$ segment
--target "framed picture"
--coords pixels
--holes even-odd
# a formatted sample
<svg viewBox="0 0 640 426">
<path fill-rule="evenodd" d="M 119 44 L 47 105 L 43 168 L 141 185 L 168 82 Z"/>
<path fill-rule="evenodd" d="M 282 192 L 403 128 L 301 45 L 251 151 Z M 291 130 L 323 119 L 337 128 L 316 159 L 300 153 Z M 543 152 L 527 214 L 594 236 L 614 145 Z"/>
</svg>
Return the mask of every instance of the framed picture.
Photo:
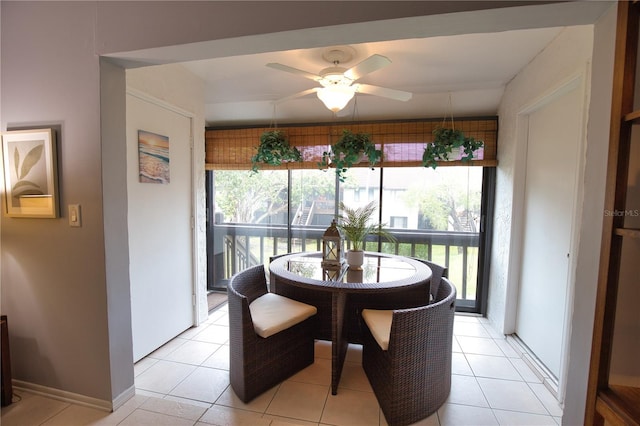
<svg viewBox="0 0 640 426">
<path fill-rule="evenodd" d="M 170 178 L 169 137 L 142 130 L 138 130 L 139 177 L 140 183 L 152 183 L 169 184 Z"/>
<path fill-rule="evenodd" d="M 3 172 L 4 178 L 5 215 L 13 217 L 50 218 L 58 218 L 57 169 L 57 162 L 55 133 L 54 129 L 35 129 L 29 130 L 8 131 L 2 133 Z"/>
</svg>

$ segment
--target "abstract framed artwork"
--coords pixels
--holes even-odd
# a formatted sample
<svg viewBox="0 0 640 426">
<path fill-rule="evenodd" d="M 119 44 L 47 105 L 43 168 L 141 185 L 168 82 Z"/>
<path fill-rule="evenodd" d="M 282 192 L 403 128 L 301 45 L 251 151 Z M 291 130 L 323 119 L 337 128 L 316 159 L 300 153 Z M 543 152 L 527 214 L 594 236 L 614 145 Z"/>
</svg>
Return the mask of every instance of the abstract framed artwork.
<svg viewBox="0 0 640 426">
<path fill-rule="evenodd" d="M 57 160 L 55 131 L 49 128 L 41 129 L 8 131 L 2 133 L 2 144 L 4 181 L 5 215 L 12 217 L 49 218 L 57 218 L 59 214 L 57 187 Z"/>
<path fill-rule="evenodd" d="M 169 137 L 142 130 L 138 130 L 139 179 L 140 183 L 152 183 L 169 184 L 170 178 Z"/>
</svg>

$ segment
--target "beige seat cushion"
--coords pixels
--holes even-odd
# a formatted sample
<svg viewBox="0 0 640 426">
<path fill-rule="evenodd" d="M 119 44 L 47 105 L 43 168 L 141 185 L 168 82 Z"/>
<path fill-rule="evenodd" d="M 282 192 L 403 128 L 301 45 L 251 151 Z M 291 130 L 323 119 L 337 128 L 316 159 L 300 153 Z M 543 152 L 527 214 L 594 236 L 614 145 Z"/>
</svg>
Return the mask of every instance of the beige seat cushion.
<svg viewBox="0 0 640 426">
<path fill-rule="evenodd" d="M 249 306 L 255 332 L 262 337 L 266 338 L 286 329 L 307 319 L 317 313 L 317 307 L 300 302 L 272 293 L 267 293 L 254 300 Z"/>
<path fill-rule="evenodd" d="M 392 320 L 393 316 L 393 310 L 382 310 L 364 309 L 362 312 L 362 316 L 372 335 L 380 347 L 384 350 L 388 350 Z"/>
</svg>

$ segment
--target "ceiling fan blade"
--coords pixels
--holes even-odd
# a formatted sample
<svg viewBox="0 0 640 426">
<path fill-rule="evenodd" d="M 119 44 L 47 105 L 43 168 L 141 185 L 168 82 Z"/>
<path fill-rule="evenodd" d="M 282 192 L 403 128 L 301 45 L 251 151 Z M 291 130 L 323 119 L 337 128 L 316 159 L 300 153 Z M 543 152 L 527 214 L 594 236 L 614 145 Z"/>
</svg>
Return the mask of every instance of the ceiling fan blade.
<svg viewBox="0 0 640 426">
<path fill-rule="evenodd" d="M 375 54 L 362 61 L 346 71 L 344 73 L 345 76 L 353 81 L 357 80 L 365 75 L 391 64 L 391 62 L 386 56 Z"/>
<path fill-rule="evenodd" d="M 412 98 L 412 93 L 410 92 L 403 91 L 381 87 L 372 85 L 364 84 L 355 84 L 354 87 L 356 87 L 356 91 L 360 93 L 364 93 L 388 98 L 400 101 L 407 101 Z"/>
<path fill-rule="evenodd" d="M 288 72 L 294 74 L 316 81 L 322 80 L 322 77 L 318 75 L 305 71 L 285 65 L 278 63 L 269 63 L 265 66 L 278 70 Z"/>
<path fill-rule="evenodd" d="M 277 100 L 272 103 L 276 104 L 279 104 L 283 102 L 291 100 L 300 97 L 302 97 L 316 92 L 321 88 L 317 87 L 315 88 L 309 89 L 304 91 L 293 94 L 283 98 Z"/>
</svg>

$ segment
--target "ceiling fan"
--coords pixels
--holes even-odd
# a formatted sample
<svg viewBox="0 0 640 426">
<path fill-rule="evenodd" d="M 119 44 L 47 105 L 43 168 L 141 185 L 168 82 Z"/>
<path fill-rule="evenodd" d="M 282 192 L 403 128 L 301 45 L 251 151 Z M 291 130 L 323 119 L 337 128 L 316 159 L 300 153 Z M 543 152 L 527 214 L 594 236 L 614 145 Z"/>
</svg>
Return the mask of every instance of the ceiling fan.
<svg viewBox="0 0 640 426">
<path fill-rule="evenodd" d="M 298 75 L 320 83 L 321 87 L 317 87 L 300 92 L 275 101 L 276 104 L 296 98 L 316 93 L 318 97 L 325 105 L 329 109 L 335 113 L 343 109 L 356 93 L 364 93 L 401 101 L 406 101 L 412 98 L 412 93 L 408 92 L 355 82 L 362 77 L 392 63 L 386 56 L 375 54 L 370 56 L 354 66 L 348 69 L 339 65 L 352 59 L 354 50 L 348 46 L 339 46 L 326 49 L 322 55 L 324 59 L 333 65 L 320 71 L 318 75 L 278 63 L 267 63 L 268 67 Z"/>
</svg>

